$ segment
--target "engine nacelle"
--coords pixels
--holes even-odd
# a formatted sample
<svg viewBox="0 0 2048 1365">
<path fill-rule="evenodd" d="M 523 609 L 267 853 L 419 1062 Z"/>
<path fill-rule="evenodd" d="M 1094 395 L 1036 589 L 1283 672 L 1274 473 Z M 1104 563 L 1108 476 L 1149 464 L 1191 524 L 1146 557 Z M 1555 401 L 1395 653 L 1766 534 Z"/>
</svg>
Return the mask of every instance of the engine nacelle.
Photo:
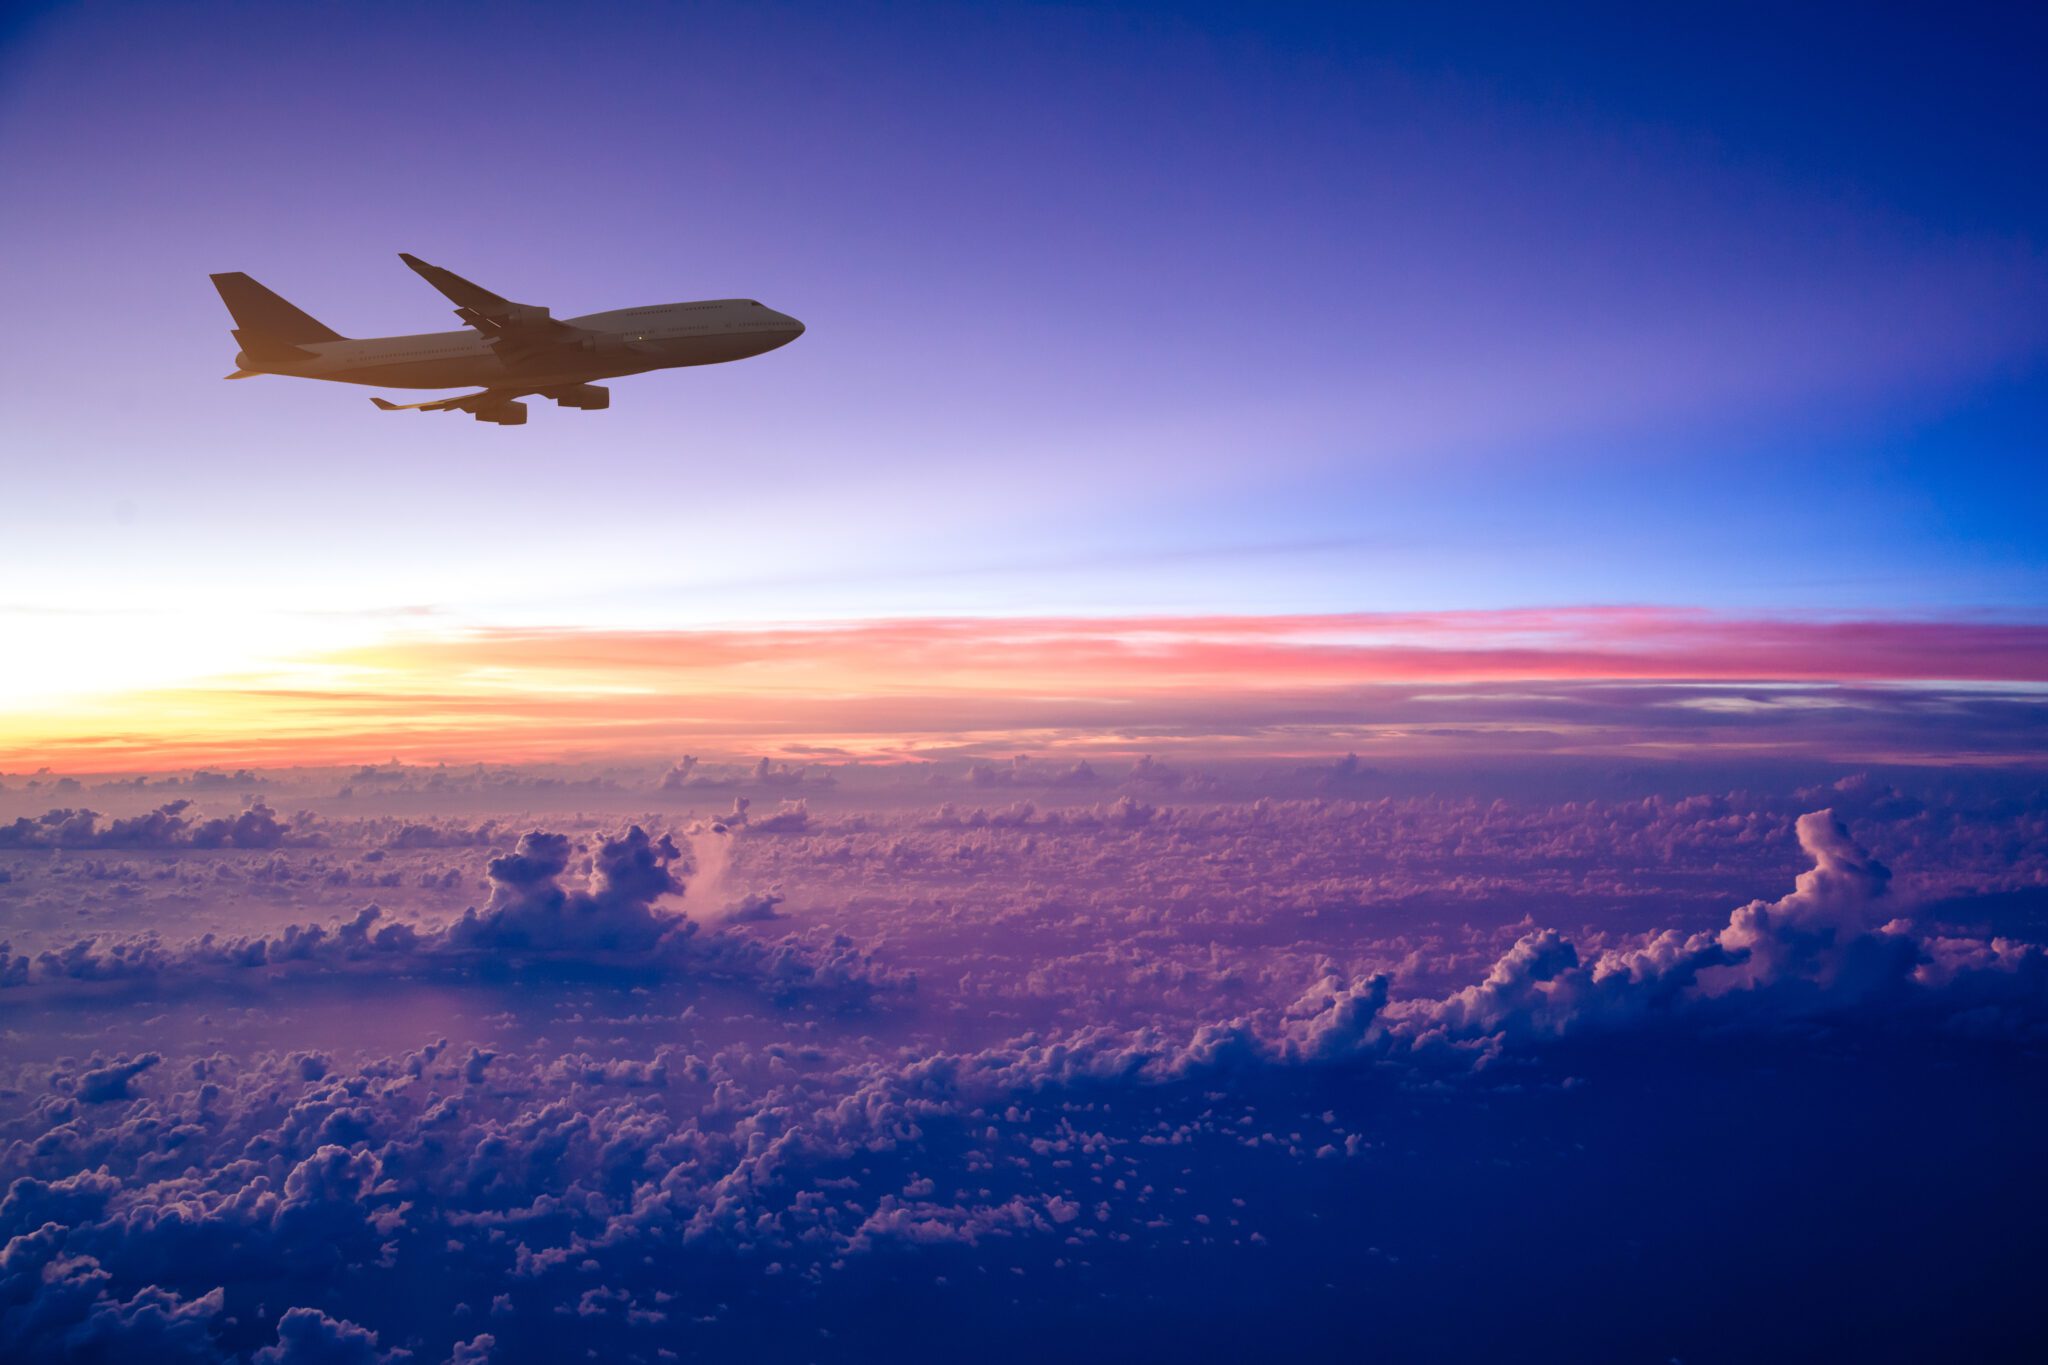
<svg viewBox="0 0 2048 1365">
<path fill-rule="evenodd" d="M 553 398 L 561 407 L 585 410 L 600 410 L 608 408 L 610 401 L 610 394 L 607 388 L 591 384 L 581 384 L 549 391 L 547 396 Z"/>
<path fill-rule="evenodd" d="M 509 400 L 504 403 L 494 407 L 477 410 L 474 414 L 476 420 L 501 425 L 524 425 L 528 419 L 528 411 L 526 403 L 516 400 Z"/>
</svg>

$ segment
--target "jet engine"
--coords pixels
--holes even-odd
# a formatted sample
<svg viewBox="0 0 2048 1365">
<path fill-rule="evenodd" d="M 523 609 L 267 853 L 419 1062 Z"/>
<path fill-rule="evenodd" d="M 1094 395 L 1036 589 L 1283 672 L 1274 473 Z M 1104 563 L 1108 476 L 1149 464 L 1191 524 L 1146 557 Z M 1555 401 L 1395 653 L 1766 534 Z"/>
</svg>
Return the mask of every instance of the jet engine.
<svg viewBox="0 0 2048 1365">
<path fill-rule="evenodd" d="M 610 394 L 607 388 L 591 384 L 579 384 L 572 386 L 548 391 L 547 395 L 562 407 L 586 410 L 600 410 L 608 408 L 610 401 Z"/>
<path fill-rule="evenodd" d="M 495 407 L 478 409 L 474 413 L 476 420 L 500 425 L 524 425 L 528 418 L 527 404 L 516 400 L 509 400 Z"/>
</svg>

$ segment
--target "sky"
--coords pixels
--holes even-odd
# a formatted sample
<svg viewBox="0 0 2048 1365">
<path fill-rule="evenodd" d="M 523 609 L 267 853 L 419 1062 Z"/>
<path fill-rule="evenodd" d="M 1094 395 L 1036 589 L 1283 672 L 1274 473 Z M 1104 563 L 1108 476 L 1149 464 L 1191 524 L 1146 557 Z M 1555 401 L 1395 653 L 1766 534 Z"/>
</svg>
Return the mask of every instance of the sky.
<svg viewBox="0 0 2048 1365">
<path fill-rule="evenodd" d="M 227 712 L 366 651 L 472 644 L 515 632 L 747 630 L 795 623 L 1444 612 L 1655 606 L 1743 619 L 2038 624 L 2044 580 L 2042 440 L 2048 407 L 2047 193 L 2029 171 L 2045 111 L 2025 60 L 2042 22 L 2019 11 L 1835 21 L 1711 7 L 1646 17 L 1619 6 L 1543 16 L 1519 7 L 814 6 L 378 7 L 78 4 L 21 10 L 0 48 L 0 163 L 29 196 L 0 226 L 11 278 L 0 606 L 17 649 L 0 691 L 0 752 L 11 767 L 75 761 L 121 717 L 114 764 L 176 744 L 163 691 L 200 688 Z M 223 385 L 234 348 L 207 273 L 243 269 L 348 336 L 440 329 L 446 305 L 394 259 L 406 249 L 561 314 L 695 297 L 756 296 L 808 323 L 799 344 L 744 363 L 622 381 L 607 413 L 545 412 L 522 430 L 371 408 L 358 388 L 273 378 Z M 1895 677 L 1947 677 L 1937 659 Z"/>
</svg>

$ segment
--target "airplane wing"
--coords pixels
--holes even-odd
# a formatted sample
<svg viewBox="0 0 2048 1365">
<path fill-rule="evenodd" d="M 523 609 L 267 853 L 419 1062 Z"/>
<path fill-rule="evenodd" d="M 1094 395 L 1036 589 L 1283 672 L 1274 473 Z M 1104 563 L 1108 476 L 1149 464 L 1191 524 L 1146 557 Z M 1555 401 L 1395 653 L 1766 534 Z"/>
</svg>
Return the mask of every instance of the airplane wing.
<svg viewBox="0 0 2048 1365">
<path fill-rule="evenodd" d="M 514 362 L 555 347 L 580 345 L 587 334 L 584 330 L 551 317 L 546 307 L 512 302 L 452 272 L 401 251 L 401 260 L 456 305 L 456 316 L 478 331 L 506 359 Z"/>
</svg>

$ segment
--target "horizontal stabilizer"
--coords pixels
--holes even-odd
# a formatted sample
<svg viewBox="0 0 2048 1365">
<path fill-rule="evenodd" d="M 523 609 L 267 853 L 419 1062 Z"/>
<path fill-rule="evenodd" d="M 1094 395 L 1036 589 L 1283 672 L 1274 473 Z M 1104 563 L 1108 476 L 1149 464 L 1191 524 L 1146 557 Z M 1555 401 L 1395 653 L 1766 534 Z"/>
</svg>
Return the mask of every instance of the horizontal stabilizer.
<svg viewBox="0 0 2048 1365">
<path fill-rule="evenodd" d="M 239 369 L 223 377 L 230 380 L 244 379 L 252 377 L 258 377 L 265 373 L 264 371 Z"/>
</svg>

